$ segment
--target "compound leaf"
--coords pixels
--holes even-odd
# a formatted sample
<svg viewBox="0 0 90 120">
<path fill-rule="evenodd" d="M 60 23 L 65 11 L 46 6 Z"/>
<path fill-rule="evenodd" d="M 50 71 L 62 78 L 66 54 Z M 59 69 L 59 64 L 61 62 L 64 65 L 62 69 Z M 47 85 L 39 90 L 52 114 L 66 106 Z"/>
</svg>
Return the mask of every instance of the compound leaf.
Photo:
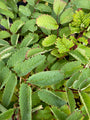
<svg viewBox="0 0 90 120">
<path fill-rule="evenodd" d="M 70 51 L 70 48 L 74 46 L 74 45 L 73 41 L 70 40 L 65 37 L 62 38 L 62 39 L 58 37 L 56 42 L 56 46 L 58 49 L 59 53 L 62 53 Z"/>
</svg>

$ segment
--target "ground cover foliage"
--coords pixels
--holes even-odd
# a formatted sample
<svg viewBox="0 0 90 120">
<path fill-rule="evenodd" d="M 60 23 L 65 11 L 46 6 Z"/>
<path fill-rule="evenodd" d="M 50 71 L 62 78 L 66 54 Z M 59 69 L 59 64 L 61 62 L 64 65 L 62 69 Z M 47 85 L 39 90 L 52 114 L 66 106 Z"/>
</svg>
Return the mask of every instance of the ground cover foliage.
<svg viewBox="0 0 90 120">
<path fill-rule="evenodd" d="M 0 120 L 90 120 L 90 0 L 25 0 L 21 1 L 17 0 L 0 0 Z"/>
</svg>

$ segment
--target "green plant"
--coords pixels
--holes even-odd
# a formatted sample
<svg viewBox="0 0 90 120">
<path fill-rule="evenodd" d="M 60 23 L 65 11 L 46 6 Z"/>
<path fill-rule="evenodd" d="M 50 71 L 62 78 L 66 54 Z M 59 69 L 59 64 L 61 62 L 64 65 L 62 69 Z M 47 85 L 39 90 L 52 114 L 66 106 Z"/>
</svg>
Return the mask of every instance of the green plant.
<svg viewBox="0 0 90 120">
<path fill-rule="evenodd" d="M 85 0 L 39 0 L 28 0 L 24 1 L 14 0 L 0 0 L 0 120 L 5 120 L 9 119 L 16 120 L 74 120 L 90 120 L 90 6 L 90 0 L 83 1 Z"/>
</svg>

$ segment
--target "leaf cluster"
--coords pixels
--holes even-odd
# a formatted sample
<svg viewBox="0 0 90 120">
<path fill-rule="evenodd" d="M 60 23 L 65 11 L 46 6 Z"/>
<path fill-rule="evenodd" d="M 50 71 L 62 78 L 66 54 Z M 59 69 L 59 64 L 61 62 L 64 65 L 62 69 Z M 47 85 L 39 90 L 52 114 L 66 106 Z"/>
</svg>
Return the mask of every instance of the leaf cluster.
<svg viewBox="0 0 90 120">
<path fill-rule="evenodd" d="M 88 0 L 52 0 L 0 0 L 0 120 L 90 120 L 90 1 Z"/>
</svg>

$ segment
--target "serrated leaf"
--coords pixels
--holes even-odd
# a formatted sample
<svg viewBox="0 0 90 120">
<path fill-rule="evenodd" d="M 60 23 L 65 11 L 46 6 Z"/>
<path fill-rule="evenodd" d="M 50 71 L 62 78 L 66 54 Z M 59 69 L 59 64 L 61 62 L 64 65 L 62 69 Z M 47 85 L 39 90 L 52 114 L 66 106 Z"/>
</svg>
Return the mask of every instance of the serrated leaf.
<svg viewBox="0 0 90 120">
<path fill-rule="evenodd" d="M 9 32 L 5 31 L 0 31 L 0 39 L 2 39 L 7 38 L 11 36 Z"/>
<path fill-rule="evenodd" d="M 7 45 L 5 46 L 0 48 L 0 59 L 2 60 L 9 57 L 12 53 L 14 51 L 14 47 L 12 46 Z"/>
<path fill-rule="evenodd" d="M 31 97 L 32 92 L 31 89 L 27 84 L 23 83 L 22 83 L 20 87 L 19 98 L 20 111 L 21 115 L 21 119 L 24 120 L 32 120 L 32 112 L 31 114 L 32 110 L 32 95 Z"/>
<path fill-rule="evenodd" d="M 35 70 L 35 72 L 38 72 L 36 73 L 44 71 L 48 64 L 44 63 L 47 61 L 44 61 L 43 63 L 38 66 Z"/>
<path fill-rule="evenodd" d="M 42 43 L 42 44 L 44 47 L 48 47 L 54 44 L 55 44 L 57 36 L 55 35 L 50 35 L 44 39 Z"/>
<path fill-rule="evenodd" d="M 32 32 L 36 31 L 37 30 L 37 26 L 35 26 L 36 22 L 36 20 L 34 19 L 33 19 L 26 21 L 26 22 L 22 28 L 21 33 L 24 33 L 28 31 L 28 30 Z"/>
<path fill-rule="evenodd" d="M 16 0 L 7 0 L 7 6 L 11 8 L 13 11 L 17 13 L 18 11 L 17 5 L 16 2 L 17 4 Z"/>
<path fill-rule="evenodd" d="M 48 90 L 43 89 L 39 91 L 38 94 L 41 100 L 46 103 L 50 105 L 55 105 L 53 106 L 60 107 L 62 106 L 67 103 L 64 101 L 59 97 L 55 95 L 55 94 Z"/>
<path fill-rule="evenodd" d="M 44 28 L 41 28 L 42 32 L 46 35 L 50 35 L 51 34 L 51 30 L 48 30 Z"/>
<path fill-rule="evenodd" d="M 14 21 L 14 22 L 11 26 L 10 31 L 13 33 L 15 33 L 23 26 L 24 22 L 20 20 L 18 20 Z"/>
<path fill-rule="evenodd" d="M 56 58 L 61 58 L 67 55 L 66 53 L 60 53 L 59 54 L 58 49 L 53 49 L 51 52 L 52 55 L 58 57 Z"/>
<path fill-rule="evenodd" d="M 50 108 L 51 111 L 54 115 L 56 119 L 57 120 L 65 120 L 67 118 L 67 114 L 66 114 L 62 111 L 56 107 L 54 107 L 54 106 Z"/>
<path fill-rule="evenodd" d="M 0 67 L 2 68 L 0 72 L 0 89 L 4 88 L 3 87 L 7 82 L 9 78 L 11 73 L 7 67 L 1 66 Z M 3 64 L 3 63 L 2 62 L 2 64 Z"/>
<path fill-rule="evenodd" d="M 64 53 L 70 51 L 70 48 L 74 46 L 74 45 L 73 41 L 70 40 L 65 37 L 62 38 L 62 39 L 58 37 L 56 42 L 56 46 L 58 49 L 59 53 Z"/>
<path fill-rule="evenodd" d="M 71 90 L 67 88 L 67 95 L 68 101 L 70 108 L 71 113 L 74 112 L 76 106 L 75 103 L 74 96 Z"/>
<path fill-rule="evenodd" d="M 84 106 L 81 108 L 81 110 L 85 120 L 88 120 L 89 118 L 87 114 Z"/>
<path fill-rule="evenodd" d="M 42 14 L 38 12 L 34 12 L 33 14 L 32 12 L 32 18 L 36 19 L 37 18 Z"/>
<path fill-rule="evenodd" d="M 13 114 L 14 113 L 14 109 L 10 109 L 5 112 L 0 114 L 0 120 L 6 120 L 10 118 L 11 118 L 11 117 Z"/>
<path fill-rule="evenodd" d="M 66 60 L 61 60 L 57 61 L 52 65 L 50 69 L 53 70 L 60 70 L 63 66 L 64 65 L 69 61 Z"/>
<path fill-rule="evenodd" d="M 13 34 L 11 37 L 11 44 L 13 45 L 17 45 L 19 36 L 19 34 Z"/>
<path fill-rule="evenodd" d="M 63 28 L 59 30 L 59 33 L 60 37 L 66 36 L 67 38 L 71 33 L 70 28 L 68 27 L 63 27 Z"/>
<path fill-rule="evenodd" d="M 24 21 L 22 22 L 26 22 L 30 19 L 26 16 L 24 15 L 21 14 L 23 13 L 19 13 L 20 17 L 20 20 Z"/>
<path fill-rule="evenodd" d="M 35 0 L 25 0 L 27 1 L 29 5 L 34 6 L 35 4 Z"/>
<path fill-rule="evenodd" d="M 32 107 L 37 105 L 41 102 L 40 101 L 38 94 L 38 91 L 34 92 L 33 91 L 32 98 Z"/>
<path fill-rule="evenodd" d="M 1 60 L 6 59 L 9 57 L 11 57 L 9 56 L 13 53 L 11 52 L 7 53 L 6 52 L 3 56 L 2 54 Z"/>
<path fill-rule="evenodd" d="M 38 17 L 36 21 L 36 24 L 40 27 L 46 28 L 47 29 L 54 30 L 58 29 L 59 26 L 58 25 L 55 19 L 52 17 L 48 15 L 42 15 Z"/>
<path fill-rule="evenodd" d="M 81 120 L 81 119 L 83 115 L 79 110 L 75 110 L 70 116 L 69 114 L 69 118 L 68 116 L 66 120 Z"/>
<path fill-rule="evenodd" d="M 80 61 L 84 64 L 87 64 L 89 62 L 89 58 L 86 56 L 85 51 L 84 49 L 78 48 L 74 50 L 69 52 L 69 54 L 75 58 L 75 59 Z"/>
<path fill-rule="evenodd" d="M 0 64 L 0 72 L 5 66 L 5 64 L 1 59 Z"/>
<path fill-rule="evenodd" d="M 90 1 L 88 0 L 86 0 L 85 4 L 84 1 L 85 0 L 81 0 L 77 1 L 79 0 L 74 0 L 74 3 L 77 7 L 78 8 L 90 9 Z"/>
<path fill-rule="evenodd" d="M 56 57 L 55 57 L 50 54 L 49 54 L 47 58 L 47 62 L 50 64 L 54 63 L 56 61 Z"/>
<path fill-rule="evenodd" d="M 73 18 L 73 9 L 71 8 L 67 8 L 62 14 L 60 17 L 60 23 L 62 24 L 69 23 Z"/>
<path fill-rule="evenodd" d="M 34 43 L 38 42 L 39 38 L 39 35 L 35 33 L 29 33 L 29 35 L 33 37 L 33 39 L 30 43 L 30 45 L 34 44 Z"/>
<path fill-rule="evenodd" d="M 20 62 L 22 62 L 25 58 L 26 53 L 28 50 L 27 46 L 26 48 L 22 48 L 16 51 L 10 58 L 7 63 L 7 64 L 9 67 L 13 67 Z"/>
<path fill-rule="evenodd" d="M 10 11 L 5 9 L 0 9 L 0 14 L 2 14 L 13 19 L 14 18 L 14 14 Z"/>
<path fill-rule="evenodd" d="M 78 27 L 74 27 L 70 24 L 69 24 L 71 32 L 71 34 L 75 33 L 79 33 L 80 32 L 80 28 Z"/>
<path fill-rule="evenodd" d="M 90 31 L 89 31 L 85 33 L 85 36 L 88 38 L 90 38 Z"/>
<path fill-rule="evenodd" d="M 9 52 L 13 50 L 14 47 L 7 45 L 8 46 L 1 47 L 0 50 L 0 57 L 2 57 L 2 55 Z"/>
<path fill-rule="evenodd" d="M 50 109 L 47 105 L 45 108 L 45 109 L 42 110 L 38 110 L 36 115 L 36 112 L 33 116 L 33 119 L 38 120 L 50 120 L 54 118 L 51 113 Z"/>
<path fill-rule="evenodd" d="M 34 36 L 33 36 L 30 34 L 29 34 L 25 36 L 20 45 L 20 47 L 24 47 L 29 46 L 32 41 L 34 40 Z"/>
<path fill-rule="evenodd" d="M 0 9 L 3 9 L 8 10 L 6 5 L 5 5 L 3 1 L 0 1 Z"/>
<path fill-rule="evenodd" d="M 53 9 L 56 15 L 58 15 L 62 12 L 66 5 L 66 4 L 67 3 L 62 0 L 54 0 Z"/>
<path fill-rule="evenodd" d="M 2 100 L 3 105 L 7 107 L 9 105 L 14 92 L 15 87 L 17 83 L 17 79 L 15 75 L 16 74 L 11 73 L 11 74 L 6 84 L 3 95 Z"/>
<path fill-rule="evenodd" d="M 89 21 L 90 20 L 90 13 L 87 14 L 87 13 L 85 13 L 83 10 L 76 11 L 76 13 L 73 15 L 73 22 L 71 23 L 71 28 L 73 33 L 73 30 L 75 31 L 74 29 L 76 29 L 76 32 L 79 32 L 82 31 L 89 26 L 90 23 Z M 73 28 L 75 28 L 73 29 Z"/>
<path fill-rule="evenodd" d="M 64 78 L 64 74 L 61 72 L 57 70 L 58 71 L 50 71 L 40 72 L 31 76 L 30 78 L 29 76 L 28 83 L 29 83 L 39 86 L 46 86 L 55 84 L 63 80 Z"/>
<path fill-rule="evenodd" d="M 71 111 L 70 113 L 70 109 L 68 105 L 66 104 L 62 106 L 61 106 L 60 110 L 64 112 L 65 114 L 70 115 Z"/>
<path fill-rule="evenodd" d="M 9 21 L 5 19 L 1 19 L 1 23 L 0 24 L 3 26 L 7 29 L 9 29 Z"/>
<path fill-rule="evenodd" d="M 88 68 L 84 68 L 81 72 L 81 73 L 78 79 L 74 82 L 73 87 L 73 88 L 78 89 L 80 87 L 81 83 L 88 79 L 90 76 L 90 69 Z"/>
<path fill-rule="evenodd" d="M 8 58 L 12 53 L 14 51 L 14 47 L 12 46 L 6 45 L 8 46 L 1 47 L 0 50 L 0 59 L 3 60 L 4 58 Z"/>
<path fill-rule="evenodd" d="M 79 39 L 78 37 L 78 41 L 82 43 L 84 44 L 82 45 L 87 45 L 88 44 L 88 40 L 84 37 L 80 37 Z"/>
<path fill-rule="evenodd" d="M 83 90 L 90 86 L 90 76 L 89 78 L 83 81 L 80 85 L 79 89 Z"/>
<path fill-rule="evenodd" d="M 2 113 L 7 111 L 7 110 L 1 103 L 0 106 L 0 112 L 2 112 Z"/>
<path fill-rule="evenodd" d="M 0 39 L 0 46 L 5 46 L 10 44 L 6 41 L 1 39 Z"/>
<path fill-rule="evenodd" d="M 41 48 L 32 48 L 28 50 L 27 53 L 27 58 L 34 56 L 43 52 L 44 50 Z"/>
<path fill-rule="evenodd" d="M 74 81 L 78 79 L 81 73 L 79 72 L 75 72 L 70 78 L 67 82 L 67 84 L 66 82 L 67 87 L 71 87 L 73 85 Z"/>
<path fill-rule="evenodd" d="M 52 11 L 50 7 L 51 6 L 44 5 L 46 4 L 38 3 L 40 4 L 36 4 L 34 8 L 37 10 L 39 10 L 41 12 L 51 12 Z"/>
<path fill-rule="evenodd" d="M 45 60 L 45 56 L 43 55 L 37 55 L 35 56 L 30 59 L 26 60 L 23 62 L 18 64 L 14 67 L 14 71 L 19 75 L 17 76 L 23 76 L 27 74 L 32 71 L 32 70 L 38 66 Z"/>
<path fill-rule="evenodd" d="M 61 69 L 62 73 L 63 71 L 65 75 L 65 77 L 69 77 L 70 76 L 74 73 L 80 70 L 81 68 L 82 70 L 81 62 L 77 61 L 73 61 L 73 62 L 66 63 Z"/>
<path fill-rule="evenodd" d="M 90 120 L 90 97 L 87 93 L 79 91 L 79 94 L 83 104 L 89 117 Z"/>
<path fill-rule="evenodd" d="M 31 14 L 31 13 L 30 9 L 26 6 L 21 5 L 19 6 L 19 10 L 23 15 L 28 16 L 32 15 Z"/>
</svg>

